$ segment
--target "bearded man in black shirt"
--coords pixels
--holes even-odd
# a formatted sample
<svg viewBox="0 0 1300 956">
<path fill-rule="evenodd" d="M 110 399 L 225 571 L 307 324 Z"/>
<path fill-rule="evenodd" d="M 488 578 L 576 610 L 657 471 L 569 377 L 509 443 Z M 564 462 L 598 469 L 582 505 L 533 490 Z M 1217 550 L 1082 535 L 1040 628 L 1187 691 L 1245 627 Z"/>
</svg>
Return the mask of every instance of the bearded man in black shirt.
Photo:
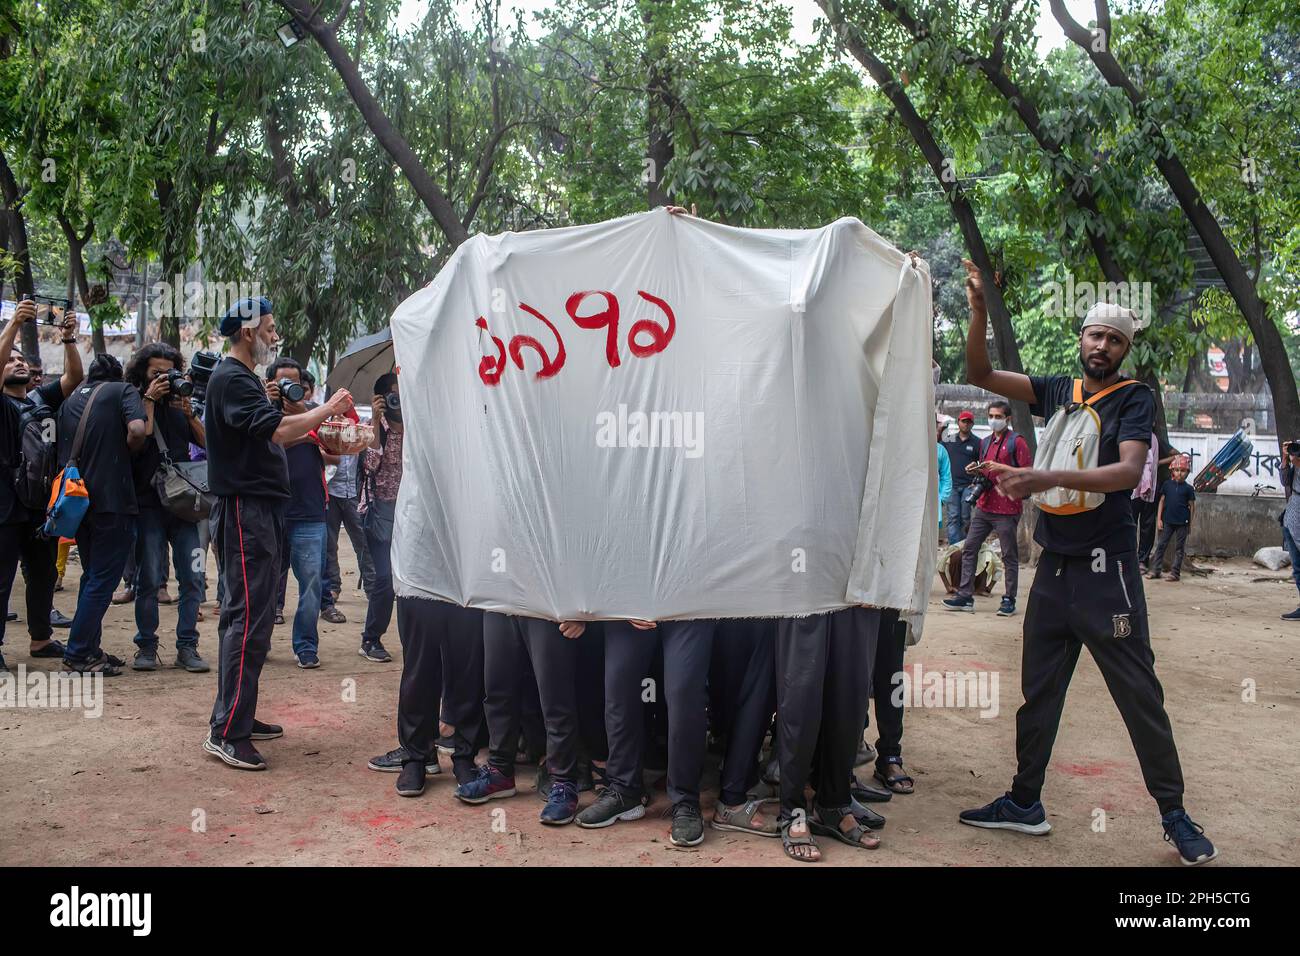
<svg viewBox="0 0 1300 956">
<path fill-rule="evenodd" d="M 1183 807 L 1183 779 L 1161 686 L 1155 674 L 1144 594 L 1135 551 L 1136 531 L 1129 496 L 1140 480 L 1148 453 L 1155 404 L 1149 389 L 1119 372 L 1132 344 L 1137 319 L 1130 310 L 1099 302 L 1085 316 L 1080 339 L 1081 380 L 1065 376 L 1040 377 L 993 369 L 988 353 L 983 280 L 978 268 L 966 261 L 971 322 L 967 337 L 966 365 L 970 383 L 1029 404 L 1032 413 L 1049 420 L 1058 408 L 1089 400 L 1101 423 L 1097 467 L 1074 470 L 1042 470 L 985 462 L 980 469 L 997 476 L 1001 493 L 1018 498 L 1057 487 L 1105 494 L 1099 507 L 1070 514 L 1039 513 L 1034 538 L 1042 548 L 1024 622 L 1021 678 L 1024 702 L 1017 714 L 1018 771 L 1009 792 L 986 806 L 960 813 L 962 824 L 1042 835 L 1050 830 L 1040 796 L 1071 677 L 1082 647 L 1087 645 L 1127 726 L 1147 787 L 1159 806 L 1166 841 L 1175 845 L 1184 864 L 1192 865 L 1211 861 L 1218 853 Z"/>
<path fill-rule="evenodd" d="M 270 646 L 280 572 L 284 513 L 289 496 L 289 480 L 284 446 L 303 438 L 328 417 L 345 412 L 353 404 L 347 389 L 339 389 L 324 405 L 286 416 L 276 383 L 263 383 L 253 370 L 271 360 L 278 338 L 269 299 L 242 299 L 221 319 L 220 332 L 228 338 L 229 354 L 213 372 L 208 385 L 205 415 L 210 487 L 217 499 L 214 511 L 215 544 L 226 589 L 219 618 L 218 689 L 204 750 L 236 768 L 262 771 L 267 765 L 250 740 L 281 737 L 283 728 L 255 720 L 259 675 Z"/>
</svg>

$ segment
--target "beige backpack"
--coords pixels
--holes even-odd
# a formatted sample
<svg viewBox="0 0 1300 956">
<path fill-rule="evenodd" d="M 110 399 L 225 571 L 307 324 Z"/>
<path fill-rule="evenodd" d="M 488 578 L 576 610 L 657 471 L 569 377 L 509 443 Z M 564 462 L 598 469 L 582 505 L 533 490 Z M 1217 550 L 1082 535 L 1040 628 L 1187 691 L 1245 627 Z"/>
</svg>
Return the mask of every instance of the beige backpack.
<svg viewBox="0 0 1300 956">
<path fill-rule="evenodd" d="M 1136 380 L 1128 379 L 1116 383 L 1084 400 L 1081 379 L 1074 379 L 1073 400 L 1059 408 L 1047 424 L 1040 439 L 1035 457 L 1034 468 L 1040 470 L 1080 471 L 1097 467 L 1102 426 L 1101 419 L 1093 405 L 1106 396 L 1126 386 L 1139 384 Z M 1043 511 L 1057 515 L 1072 515 L 1095 509 L 1105 501 L 1105 493 L 1079 491 L 1058 486 L 1032 495 L 1031 500 Z"/>
</svg>

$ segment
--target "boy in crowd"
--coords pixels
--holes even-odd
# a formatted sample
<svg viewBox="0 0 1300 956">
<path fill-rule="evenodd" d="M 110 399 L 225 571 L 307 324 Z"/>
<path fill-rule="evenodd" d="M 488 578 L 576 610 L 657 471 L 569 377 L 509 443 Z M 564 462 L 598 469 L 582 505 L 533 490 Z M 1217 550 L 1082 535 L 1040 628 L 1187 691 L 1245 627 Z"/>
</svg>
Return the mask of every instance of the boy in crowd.
<svg viewBox="0 0 1300 956">
<path fill-rule="evenodd" d="M 1149 579 L 1160 580 L 1165 552 L 1172 539 L 1174 550 L 1169 578 L 1173 582 L 1179 581 L 1185 553 L 1185 545 L 1191 522 L 1194 516 L 1196 494 L 1194 488 L 1186 481 L 1189 471 L 1189 463 L 1185 456 L 1181 456 L 1171 465 L 1171 478 L 1165 481 L 1160 489 L 1157 516 L 1157 528 L 1159 537 L 1152 560 Z"/>
</svg>

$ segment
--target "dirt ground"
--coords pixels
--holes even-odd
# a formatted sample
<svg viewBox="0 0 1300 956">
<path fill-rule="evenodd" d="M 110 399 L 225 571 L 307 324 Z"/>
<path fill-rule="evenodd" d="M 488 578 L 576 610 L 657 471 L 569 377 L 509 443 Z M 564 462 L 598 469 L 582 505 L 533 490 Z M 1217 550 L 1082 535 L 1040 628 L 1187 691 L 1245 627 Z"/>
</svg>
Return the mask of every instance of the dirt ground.
<svg viewBox="0 0 1300 956">
<path fill-rule="evenodd" d="M 355 654 L 364 606 L 350 549 L 344 544 L 346 625 L 321 624 L 321 669 L 298 670 L 290 651 L 290 626 L 278 627 L 262 678 L 259 717 L 284 724 L 286 736 L 259 745 L 272 769 L 259 774 L 231 770 L 200 750 L 215 690 L 215 672 L 197 676 L 171 667 L 109 679 L 100 720 L 66 709 L 0 709 L 0 863 L 18 865 L 460 864 L 465 865 L 799 865 L 783 859 L 779 842 L 707 829 L 705 842 L 693 851 L 671 848 L 662 790 L 644 819 L 596 831 L 541 826 L 530 774 L 520 773 L 521 795 L 475 808 L 455 801 L 448 759 L 420 799 L 402 799 L 393 792 L 395 776 L 368 771 L 365 761 L 395 745 L 394 721 L 401 652 L 394 632 L 387 642 L 395 662 L 371 665 Z M 989 672 L 999 677 L 998 715 L 984 719 L 976 709 L 912 707 L 906 714 L 904 752 L 917 792 L 877 806 L 888 819 L 881 849 L 866 853 L 823 839 L 824 865 L 1155 865 L 1173 862 L 1121 720 L 1091 659 L 1083 653 L 1068 699 L 1044 798 L 1054 830 L 1046 839 L 958 826 L 957 812 L 1002 794 L 1014 769 L 1014 723 L 1019 694 L 1020 618 L 998 619 L 993 599 L 983 599 L 974 615 L 946 612 L 936 586 L 923 642 L 907 652 L 907 669 Z M 1216 865 L 1295 865 L 1300 766 L 1296 751 L 1300 682 L 1300 626 L 1277 619 L 1297 601 L 1288 573 L 1266 572 L 1243 561 L 1201 562 L 1215 573 L 1177 583 L 1146 582 L 1156 654 L 1187 782 L 1188 808 L 1222 850 Z M 111 607 L 103 632 L 105 649 L 129 660 L 134 650 L 132 609 Z M 10 668 L 55 670 L 59 662 L 30 660 L 23 622 L 10 622 L 5 649 Z M 215 617 L 207 604 L 199 650 L 212 662 L 217 644 Z M 79 570 L 74 559 L 55 605 L 71 615 Z M 175 607 L 162 607 L 161 635 L 174 628 Z M 355 680 L 355 701 L 344 700 L 347 680 Z"/>
</svg>

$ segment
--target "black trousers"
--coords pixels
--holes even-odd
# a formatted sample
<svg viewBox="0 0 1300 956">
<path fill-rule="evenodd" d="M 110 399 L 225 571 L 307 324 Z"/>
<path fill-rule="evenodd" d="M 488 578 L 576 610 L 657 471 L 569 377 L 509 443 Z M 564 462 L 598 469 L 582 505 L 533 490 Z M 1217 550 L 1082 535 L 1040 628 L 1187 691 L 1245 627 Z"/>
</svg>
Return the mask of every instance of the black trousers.
<svg viewBox="0 0 1300 956">
<path fill-rule="evenodd" d="M 1185 545 L 1189 530 L 1189 524 L 1173 525 L 1166 522 L 1163 530 L 1160 534 L 1151 562 L 1152 570 L 1162 570 L 1164 554 L 1172 541 L 1173 547 L 1173 553 L 1170 569 L 1174 574 L 1180 574 L 1182 565 L 1185 558 Z"/>
<path fill-rule="evenodd" d="M 547 765 L 553 780 L 575 784 L 578 742 L 575 688 L 577 641 L 565 638 L 554 622 L 484 611 L 483 634 L 484 660 L 484 712 L 489 734 L 489 763 L 512 778 L 520 732 L 522 706 L 527 662 L 535 674 L 547 739 Z"/>
<path fill-rule="evenodd" d="M 879 610 L 854 607 L 819 615 L 777 621 L 776 649 L 777 711 L 777 749 L 780 773 L 781 818 L 786 820 L 805 807 L 804 793 L 815 759 L 818 771 L 813 782 L 817 805 L 830 808 L 846 807 L 850 802 L 850 780 L 868 708 L 879 623 Z"/>
<path fill-rule="evenodd" d="M 478 646 L 479 670 L 472 689 L 460 691 L 462 696 L 478 694 L 481 709 L 482 612 L 443 601 L 400 597 L 396 598 L 397 627 L 403 655 L 403 665 L 398 697 L 397 734 L 400 745 L 408 751 L 409 760 L 423 763 L 436 754 L 440 714 L 447 714 L 449 692 L 454 679 L 464 684 L 464 670 L 472 670 L 473 647 Z M 473 762 L 474 753 L 471 744 L 453 756 L 453 760 Z M 463 726 L 471 733 L 471 742 L 478 728 L 465 723 L 457 726 L 458 734 Z M 459 650 L 468 647 L 469 664 L 460 659 Z M 452 695 L 453 709 L 463 702 Z"/>
<path fill-rule="evenodd" d="M 1091 556 L 1073 557 L 1044 550 L 1040 558 L 1025 616 L 1022 658 L 1022 690 L 1025 701 L 1017 713 L 1018 771 L 1013 781 L 1012 800 L 1025 807 L 1039 800 L 1068 688 L 1081 648 L 1087 645 L 1125 722 L 1148 788 L 1164 813 L 1182 806 L 1183 778 L 1160 683 L 1154 673 L 1154 657 L 1150 644 L 1145 599 L 1135 553 L 1105 556 L 1104 562 Z"/>
<path fill-rule="evenodd" d="M 872 676 L 872 697 L 874 702 L 878 737 L 875 745 L 877 753 L 876 767 L 883 770 L 887 763 L 886 758 L 901 756 L 904 708 L 901 696 L 895 702 L 895 693 L 898 689 L 897 680 L 903 669 L 906 638 L 906 624 L 900 621 L 898 609 L 883 609 L 880 614 L 879 632 Z"/>
<path fill-rule="evenodd" d="M 441 720 L 455 727 L 453 763 L 464 765 L 473 764 L 484 725 L 484 679 L 483 610 L 446 605 L 455 611 L 442 644 Z M 402 599 L 398 598 L 398 626 L 400 635 L 402 620 L 400 607 Z M 403 638 L 404 656 L 406 642 Z"/>
<path fill-rule="evenodd" d="M 216 516 L 214 541 L 225 588 L 219 616 L 218 688 L 211 718 L 212 734 L 232 740 L 249 738 L 256 711 L 260 673 L 270 647 L 282 558 L 280 547 L 283 531 L 284 500 L 249 496 L 218 497 L 213 510 Z"/>
<path fill-rule="evenodd" d="M 588 761 L 607 761 L 608 745 L 605 723 L 604 676 L 605 666 L 605 622 L 588 622 L 578 645 L 576 672 L 576 697 L 581 751 Z"/>
<path fill-rule="evenodd" d="M 1140 563 L 1147 563 L 1156 537 L 1156 523 L 1158 506 L 1156 502 L 1147 502 L 1140 498 L 1133 498 L 1131 502 L 1131 510 L 1138 528 L 1137 551 L 1137 557 Z"/>
<path fill-rule="evenodd" d="M 776 708 L 775 659 L 776 621 L 769 619 L 731 619 L 719 621 L 714 637 L 710 685 L 713 705 L 718 711 L 715 729 L 725 734 L 725 749 L 720 781 L 720 800 L 726 807 L 744 803 L 746 795 L 758 782 L 761 770 L 758 760 L 763 740 Z"/>
<path fill-rule="evenodd" d="M 685 802 L 698 806 L 707 732 L 707 682 L 716 620 L 661 621 L 655 629 L 642 631 L 623 621 L 605 623 L 605 721 L 609 750 L 607 769 L 611 788 L 627 796 L 640 799 L 643 791 L 642 777 L 645 730 L 643 702 L 651 690 L 666 703 L 668 732 L 668 796 L 674 805 Z M 664 675 L 661 688 L 648 683 L 657 643 L 663 647 Z"/>
<path fill-rule="evenodd" d="M 39 526 L 31 522 L 0 525 L 0 601 L 7 614 L 10 596 L 20 560 L 26 572 L 25 600 L 27 629 L 32 642 L 48 640 L 53 634 L 50 622 L 54 591 L 57 578 L 57 541 L 38 536 Z M 4 644 L 5 622 L 0 618 L 0 644 Z"/>
</svg>

